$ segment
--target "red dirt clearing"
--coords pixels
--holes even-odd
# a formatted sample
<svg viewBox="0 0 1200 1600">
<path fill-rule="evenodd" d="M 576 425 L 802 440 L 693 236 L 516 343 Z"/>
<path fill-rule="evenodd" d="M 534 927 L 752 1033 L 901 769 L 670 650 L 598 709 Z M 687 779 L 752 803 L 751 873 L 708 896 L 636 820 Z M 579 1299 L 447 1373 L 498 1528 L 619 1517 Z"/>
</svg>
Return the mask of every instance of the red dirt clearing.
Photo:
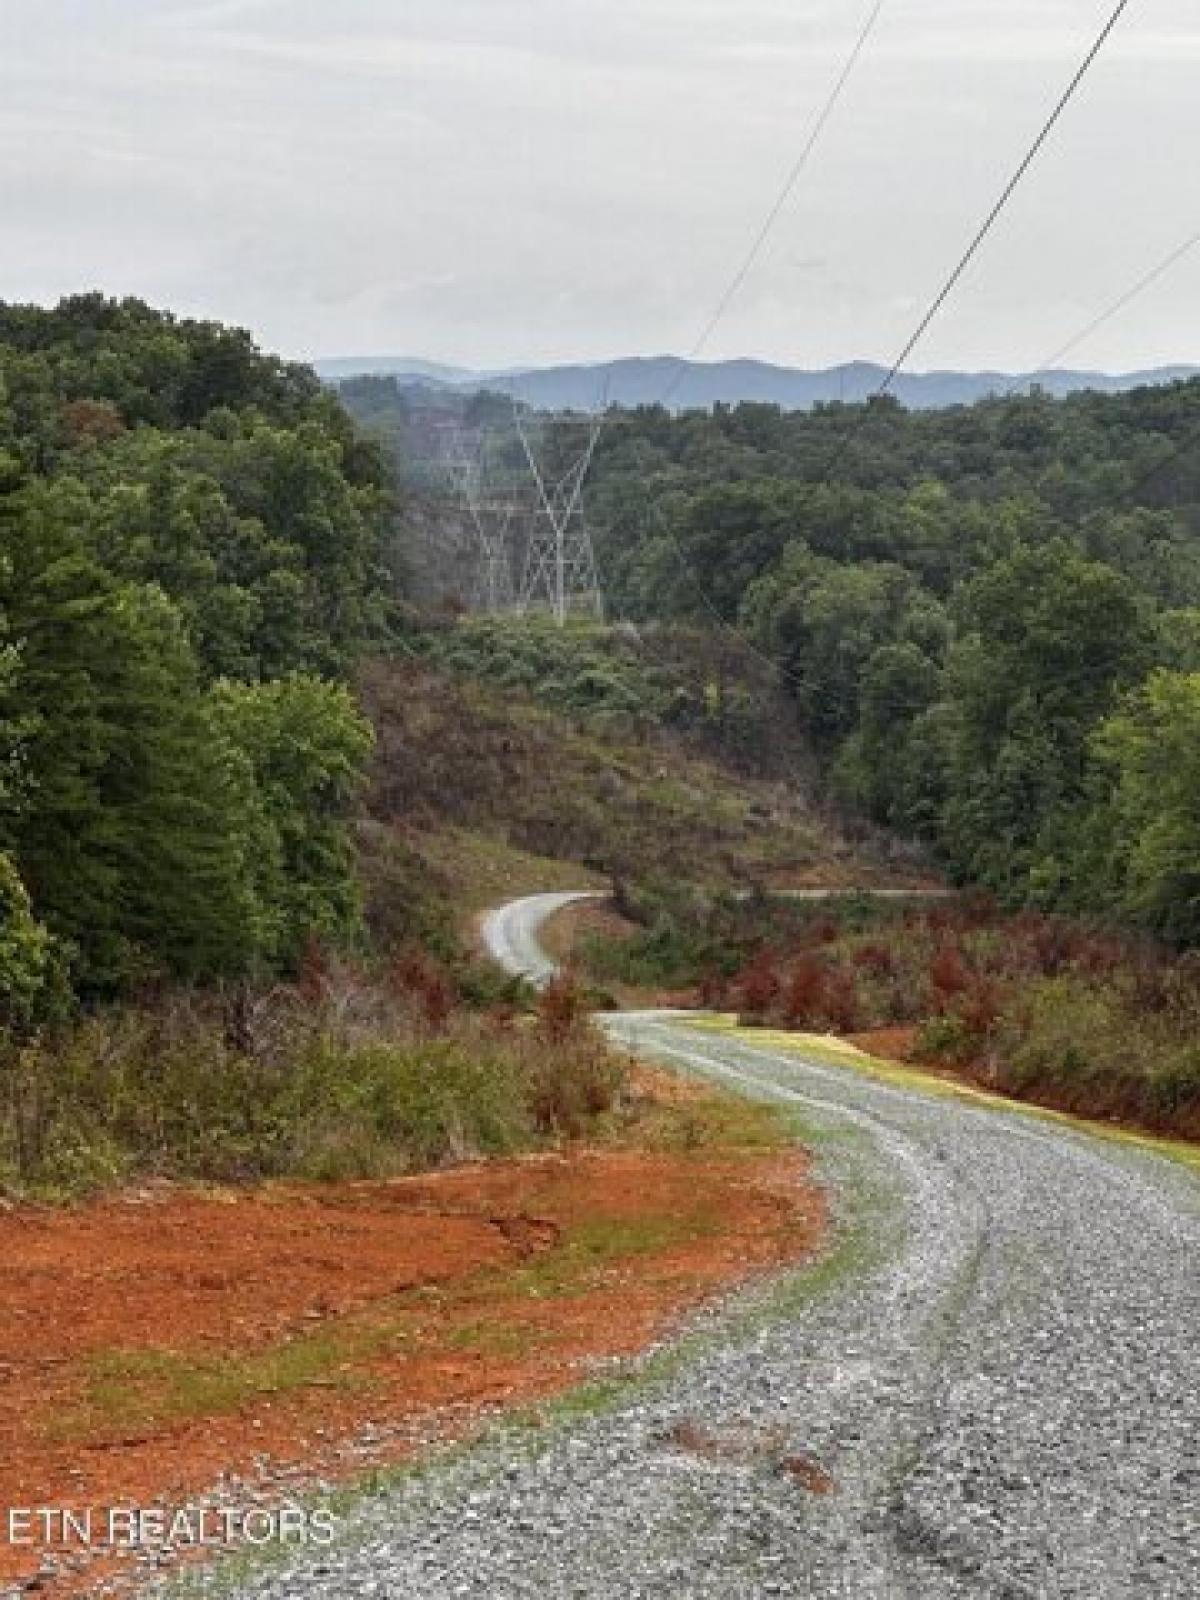
<svg viewBox="0 0 1200 1600">
<path fill-rule="evenodd" d="M 594 1359 L 634 1354 L 707 1295 L 814 1250 L 826 1222 L 823 1202 L 796 1150 L 718 1147 L 711 1140 L 696 1151 L 586 1150 L 483 1165 L 388 1183 L 210 1193 L 153 1188 L 68 1211 L 21 1209 L 0 1215 L 6 1290 L 0 1308 L 0 1514 L 14 1507 L 186 1506 L 229 1473 L 294 1488 L 300 1471 L 330 1480 L 410 1456 L 423 1438 L 467 1434 L 479 1413 L 554 1394 L 585 1378 Z M 7 1546 L 0 1526 L 0 1585 L 35 1572 L 45 1552 Z M 660 1118 L 695 1115 L 693 1093 L 662 1092 Z M 80 1592 L 100 1579 L 100 1565 L 51 1581 L 51 1590 Z"/>
</svg>

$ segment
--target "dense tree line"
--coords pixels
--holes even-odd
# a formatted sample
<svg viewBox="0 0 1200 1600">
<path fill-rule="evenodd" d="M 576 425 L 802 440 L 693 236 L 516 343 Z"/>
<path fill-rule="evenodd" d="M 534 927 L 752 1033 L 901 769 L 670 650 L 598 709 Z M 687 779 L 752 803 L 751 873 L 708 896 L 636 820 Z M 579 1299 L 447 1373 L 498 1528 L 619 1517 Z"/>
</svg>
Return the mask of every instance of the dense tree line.
<svg viewBox="0 0 1200 1600">
<path fill-rule="evenodd" d="M 308 939 L 350 935 L 358 919 L 346 820 L 371 739 L 345 683 L 358 652 L 385 624 L 384 554 L 390 513 L 382 462 L 311 372 L 261 355 L 244 332 L 174 318 L 135 302 L 84 295 L 50 310 L 0 305 L 0 1023 L 24 1028 L 42 1011 L 174 978 L 201 981 L 276 971 L 295 964 Z"/>
</svg>

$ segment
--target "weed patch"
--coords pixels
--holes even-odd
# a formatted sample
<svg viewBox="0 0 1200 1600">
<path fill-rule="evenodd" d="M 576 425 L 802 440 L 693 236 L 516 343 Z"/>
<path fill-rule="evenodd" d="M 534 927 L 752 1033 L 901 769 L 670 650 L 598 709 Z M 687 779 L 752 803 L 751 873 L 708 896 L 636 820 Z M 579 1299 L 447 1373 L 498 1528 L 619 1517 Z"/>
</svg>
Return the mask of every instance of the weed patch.
<svg viewBox="0 0 1200 1600">
<path fill-rule="evenodd" d="M 183 996 L 142 1009 L 108 1013 L 13 1052 L 0 1064 L 0 1183 L 17 1192 L 69 1197 L 146 1176 L 244 1182 L 288 1176 L 332 1180 L 385 1177 L 482 1156 L 507 1155 L 582 1135 L 614 1112 L 626 1091 L 626 1067 L 565 995 L 554 1013 L 531 1017 L 466 1013 L 437 964 L 414 954 L 375 979 L 347 968 L 307 970 L 299 986 L 254 996 Z"/>
<path fill-rule="evenodd" d="M 781 937 L 778 921 L 748 946 L 747 960 L 731 978 L 713 970 L 704 983 L 707 1004 L 737 1014 L 747 1025 L 843 1035 L 903 1028 L 915 1030 L 915 1058 L 954 1068 L 988 1088 L 1094 1119 L 1117 1120 L 1161 1134 L 1200 1138 L 1200 971 L 1194 960 L 1078 922 L 1030 913 L 1007 916 L 983 901 L 921 908 L 882 908 L 865 924 L 859 910 L 847 916 L 835 905 L 807 911 L 807 922 Z"/>
</svg>

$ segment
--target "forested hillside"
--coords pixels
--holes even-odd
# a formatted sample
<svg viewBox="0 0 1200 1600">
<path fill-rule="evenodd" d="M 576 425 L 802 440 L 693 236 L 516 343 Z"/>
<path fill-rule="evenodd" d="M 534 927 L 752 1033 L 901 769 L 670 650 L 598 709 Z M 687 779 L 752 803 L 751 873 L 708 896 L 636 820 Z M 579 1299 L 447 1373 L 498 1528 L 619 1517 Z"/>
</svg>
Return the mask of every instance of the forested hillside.
<svg viewBox="0 0 1200 1600">
<path fill-rule="evenodd" d="M 345 685 L 353 660 L 385 623 L 388 502 L 379 460 L 309 371 L 261 355 L 244 333 L 87 295 L 50 310 L 0 306 L 0 621 L 4 650 L 0 697 L 0 884 L 5 912 L 0 947 L 0 1001 L 10 1025 L 27 1025 L 78 996 L 107 997 L 171 977 L 198 980 L 266 974 L 293 966 L 310 935 L 345 935 L 359 918 L 346 822 L 372 738 Z"/>
<path fill-rule="evenodd" d="M 744 633 L 777 667 L 843 799 L 904 834 L 929 841 L 962 881 L 993 888 L 1015 901 L 1115 913 L 1180 942 L 1200 937 L 1200 383 L 1115 397 L 1019 398 L 934 414 L 908 414 L 889 402 L 798 417 L 760 406 L 673 419 L 660 411 L 613 415 L 600 452 L 590 503 L 615 608 L 627 615 L 682 618 Z"/>
<path fill-rule="evenodd" d="M 681 704 L 673 674 L 653 683 L 653 707 L 599 655 L 566 676 L 560 716 L 514 696 L 474 697 L 454 674 L 457 647 L 504 653 L 505 640 L 462 640 L 434 625 L 423 665 L 409 663 L 414 627 L 401 526 L 388 462 L 310 372 L 261 354 L 244 332 L 89 295 L 48 310 L 0 306 L 0 1195 L 71 1196 L 146 1176 L 252 1181 L 265 1176 L 364 1177 L 552 1143 L 598 1128 L 625 1097 L 625 1066 L 588 1027 L 582 1004 L 570 989 L 537 1008 L 531 991 L 479 963 L 465 935 L 482 886 L 536 888 L 548 868 L 572 883 L 592 880 L 580 857 L 604 855 L 610 871 L 660 864 L 659 831 L 701 837 L 713 862 L 730 875 L 849 852 L 794 805 L 753 775 L 742 778 L 643 739 L 642 726 L 582 728 L 588 716 L 669 709 L 683 735 L 735 752 L 756 709 L 732 685 L 713 707 Z M 562 640 L 544 632 L 525 646 L 539 682 Z"/>
<path fill-rule="evenodd" d="M 673 416 L 662 408 L 610 412 L 587 496 L 611 612 L 622 618 L 677 622 L 748 641 L 775 670 L 842 804 L 931 847 L 958 878 L 1019 902 L 1116 915 L 1180 943 L 1200 939 L 1200 771 L 1200 381 L 1119 394 L 1020 395 L 937 412 L 907 412 L 893 401 L 821 407 L 808 416 L 758 404 Z M 409 477 L 419 474 L 428 451 L 420 405 L 385 379 L 346 384 L 342 395 Z M 484 396 L 459 404 L 467 426 L 501 426 L 503 407 Z"/>
</svg>

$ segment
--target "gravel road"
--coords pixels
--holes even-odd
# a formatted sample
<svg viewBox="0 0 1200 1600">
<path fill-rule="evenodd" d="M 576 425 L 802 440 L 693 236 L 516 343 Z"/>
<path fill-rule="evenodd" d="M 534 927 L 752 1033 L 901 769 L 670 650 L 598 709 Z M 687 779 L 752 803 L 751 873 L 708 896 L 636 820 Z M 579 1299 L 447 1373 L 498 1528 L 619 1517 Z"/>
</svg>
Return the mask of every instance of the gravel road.
<svg viewBox="0 0 1200 1600">
<path fill-rule="evenodd" d="M 540 929 L 548 919 L 571 904 L 607 897 L 600 893 L 567 892 L 541 894 L 520 899 L 487 913 L 480 923 L 480 933 L 485 948 L 494 960 L 508 971 L 526 978 L 540 988 L 550 982 L 558 970 L 555 961 L 544 951 L 539 940 Z"/>
<path fill-rule="evenodd" d="M 238 1589 L 244 1600 L 472 1598 L 738 1600 L 754 1596 L 945 1597 L 1194 1600 L 1200 1595 L 1200 1179 L 1158 1157 L 1027 1116 L 925 1095 L 657 1012 L 606 1018 L 612 1036 L 648 1055 L 792 1108 L 838 1202 L 840 1239 L 829 1259 L 705 1315 L 677 1360 L 660 1359 L 611 1407 L 566 1418 L 531 1443 L 508 1434 L 365 1503 L 344 1525 L 337 1547 Z M 537 924 L 563 897 L 537 897 L 489 919 L 492 948 L 543 982 L 549 967 L 536 945 Z"/>
</svg>

